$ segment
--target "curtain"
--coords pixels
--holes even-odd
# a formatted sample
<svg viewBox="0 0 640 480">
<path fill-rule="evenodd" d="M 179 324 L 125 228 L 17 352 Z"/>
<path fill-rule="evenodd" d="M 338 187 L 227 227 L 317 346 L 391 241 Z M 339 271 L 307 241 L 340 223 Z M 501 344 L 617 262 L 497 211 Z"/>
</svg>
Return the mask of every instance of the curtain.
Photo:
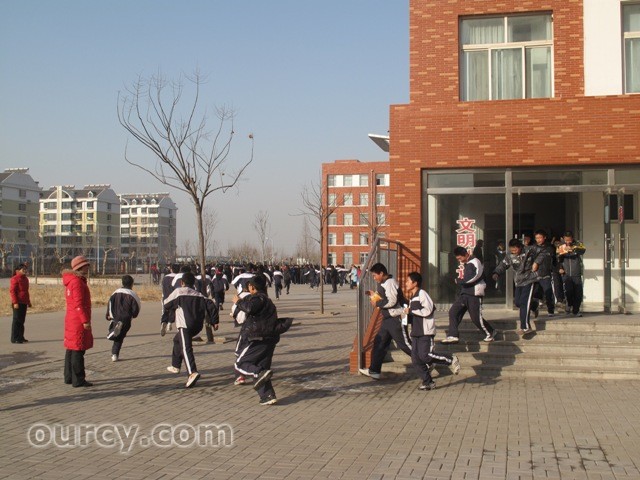
<svg viewBox="0 0 640 480">
<path fill-rule="evenodd" d="M 640 93 L 640 38 L 634 38 L 625 40 L 625 58 L 626 80 L 625 84 L 627 93 Z"/>
<path fill-rule="evenodd" d="M 488 51 L 483 50 L 481 51 L 471 51 L 463 53 L 462 78 L 462 100 L 466 101 L 489 100 L 489 76 Z"/>
<path fill-rule="evenodd" d="M 482 44 L 504 43 L 504 18 L 483 18 L 481 19 L 467 19 L 462 21 L 462 41 L 463 45 Z"/>
<path fill-rule="evenodd" d="M 547 98 L 551 97 L 551 49 L 548 47 L 536 47 L 532 48 L 527 48 L 526 51 L 526 98 Z"/>
<path fill-rule="evenodd" d="M 516 49 L 506 49 L 494 50 L 491 52 L 492 60 L 492 100 L 507 99 L 518 99 L 523 98 L 522 84 L 522 73 L 523 69 L 522 48 Z"/>
</svg>

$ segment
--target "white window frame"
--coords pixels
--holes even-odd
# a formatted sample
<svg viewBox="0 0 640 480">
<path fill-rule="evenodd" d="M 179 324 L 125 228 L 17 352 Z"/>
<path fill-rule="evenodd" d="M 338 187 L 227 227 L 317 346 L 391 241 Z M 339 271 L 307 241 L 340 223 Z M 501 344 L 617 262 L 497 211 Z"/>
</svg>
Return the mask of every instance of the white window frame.
<svg viewBox="0 0 640 480">
<path fill-rule="evenodd" d="M 353 193 L 344 193 L 343 196 L 343 206 L 353 206 Z"/>
<path fill-rule="evenodd" d="M 333 246 L 337 244 L 337 234 L 335 233 L 328 233 L 327 241 L 329 246 Z"/>
<path fill-rule="evenodd" d="M 348 246 L 352 246 L 353 244 L 353 233 L 349 232 L 345 232 L 344 234 L 343 241 L 343 245 Z"/>
<path fill-rule="evenodd" d="M 351 213 L 345 213 L 343 217 L 343 225 L 348 226 L 353 226 L 353 214 Z"/>
<path fill-rule="evenodd" d="M 386 202 L 386 198 L 385 193 L 381 193 L 380 192 L 376 193 L 376 206 L 382 206 L 386 205 L 385 200 Z"/>
<path fill-rule="evenodd" d="M 526 49 L 534 47 L 549 47 L 551 52 L 550 59 L 550 97 L 542 97 L 545 98 L 555 98 L 554 43 L 554 28 L 553 15 L 550 13 L 542 13 L 529 12 L 525 14 L 503 15 L 484 18 L 503 18 L 504 26 L 504 42 L 500 43 L 463 45 L 461 37 L 459 41 L 461 51 L 460 56 L 459 77 L 460 91 L 460 101 L 489 101 L 494 100 L 492 97 L 492 86 L 493 82 L 491 65 L 492 51 L 499 50 L 503 50 L 520 49 L 522 54 L 522 99 L 527 99 L 526 92 Z M 484 100 L 467 100 L 468 96 L 468 90 L 463 96 L 463 90 L 468 83 L 461 77 L 465 71 L 462 64 L 464 60 L 464 53 L 473 51 L 487 51 L 488 73 L 488 99 Z M 519 16 L 531 16 L 533 15 L 549 15 L 551 18 L 551 35 L 549 40 L 544 40 L 521 42 L 507 42 L 508 28 L 508 19 Z M 462 32 L 462 25 L 465 20 L 471 20 L 475 17 L 465 17 L 460 19 L 460 26 L 459 31 Z"/>
<path fill-rule="evenodd" d="M 626 48 L 626 44 L 627 40 L 636 39 L 640 39 L 640 31 L 632 31 L 630 32 L 624 31 L 624 11 L 625 7 L 636 6 L 640 5 L 640 3 L 632 2 L 627 3 L 623 3 L 621 6 L 621 21 L 623 28 L 623 43 L 622 47 L 623 61 L 623 74 L 624 94 L 640 94 L 640 91 L 629 91 L 627 85 L 627 67 Z"/>
<path fill-rule="evenodd" d="M 368 193 L 360 193 L 359 198 L 359 205 L 362 206 L 368 206 L 369 204 L 369 197 Z M 363 201 L 364 199 L 364 203 Z"/>
</svg>

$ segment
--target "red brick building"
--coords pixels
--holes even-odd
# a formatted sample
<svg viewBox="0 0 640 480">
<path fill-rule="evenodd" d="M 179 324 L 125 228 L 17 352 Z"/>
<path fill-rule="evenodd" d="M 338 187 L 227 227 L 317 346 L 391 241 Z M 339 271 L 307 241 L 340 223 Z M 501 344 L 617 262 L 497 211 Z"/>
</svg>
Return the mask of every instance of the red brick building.
<svg viewBox="0 0 640 480">
<path fill-rule="evenodd" d="M 330 213 L 324 235 L 326 248 L 322 256 L 322 265 L 343 265 L 347 268 L 354 264 L 361 265 L 369 251 L 371 243 L 377 234 L 385 233 L 387 227 L 389 207 L 389 163 L 385 161 L 381 162 L 361 162 L 357 160 L 338 160 L 334 162 L 322 164 L 322 189 L 324 198 Z"/>
<path fill-rule="evenodd" d="M 451 252 L 457 243 L 466 242 L 470 248 L 482 239 L 486 269 L 493 269 L 497 243 L 542 227 L 556 237 L 569 228 L 588 247 L 584 259 L 585 309 L 612 311 L 639 310 L 640 260 L 640 229 L 638 225 L 638 193 L 640 183 L 640 2 L 633 0 L 559 0 L 537 1 L 449 0 L 445 2 L 410 0 L 410 103 L 390 107 L 390 201 L 388 234 L 420 255 L 427 288 L 437 302 L 449 302 L 454 296 L 451 279 L 456 267 Z M 511 290 L 499 291 L 490 284 L 487 301 L 511 306 Z"/>
</svg>

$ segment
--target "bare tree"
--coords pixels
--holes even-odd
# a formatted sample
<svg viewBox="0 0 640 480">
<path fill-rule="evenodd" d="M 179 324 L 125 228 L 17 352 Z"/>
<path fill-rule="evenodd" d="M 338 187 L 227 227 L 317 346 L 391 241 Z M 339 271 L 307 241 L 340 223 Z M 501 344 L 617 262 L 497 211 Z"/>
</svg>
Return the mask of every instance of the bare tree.
<svg viewBox="0 0 640 480">
<path fill-rule="evenodd" d="M 7 262 L 9 255 L 11 255 L 15 247 L 15 242 L 12 242 L 0 236 L 0 249 L 1 265 L 2 271 L 7 270 Z"/>
<path fill-rule="evenodd" d="M 214 256 L 215 251 L 217 243 L 215 240 L 214 235 L 215 230 L 218 224 L 218 215 L 217 211 L 209 207 L 205 207 L 203 214 L 203 224 L 205 236 L 205 254 L 210 256 Z"/>
<path fill-rule="evenodd" d="M 268 239 L 269 231 L 269 215 L 267 211 L 260 210 L 256 213 L 254 221 L 253 228 L 256 232 L 258 234 L 258 238 L 260 242 L 261 252 L 261 257 L 263 264 L 266 260 L 266 243 Z"/>
<path fill-rule="evenodd" d="M 236 185 L 253 159 L 253 135 L 249 135 L 251 146 L 249 158 L 235 171 L 231 171 L 228 165 L 234 133 L 234 112 L 226 107 L 216 108 L 217 124 L 211 130 L 207 125 L 208 117 L 206 111 L 202 112 L 199 104 L 203 78 L 197 71 L 193 76 L 182 76 L 175 82 L 169 82 L 159 74 L 147 78 L 139 77 L 126 94 L 118 96 L 118 121 L 132 137 L 151 151 L 155 157 L 155 165 L 147 166 L 131 159 L 125 149 L 125 160 L 148 173 L 163 184 L 187 193 L 194 206 L 197 220 L 200 266 L 204 270 L 205 262 L 205 241 L 203 215 L 206 199 L 217 191 L 225 192 Z M 184 98 L 186 82 L 194 89 L 190 101 Z"/>
<path fill-rule="evenodd" d="M 338 200 L 334 203 L 330 205 L 328 200 L 323 191 L 321 186 L 321 182 L 311 182 L 304 186 L 301 195 L 302 205 L 299 211 L 296 215 L 303 216 L 307 219 L 311 225 L 311 230 L 310 235 L 319 245 L 321 258 L 329 258 L 326 254 L 327 242 L 326 235 L 329 218 L 339 206 Z M 321 279 L 320 286 L 320 309 L 322 315 L 324 312 L 324 293 L 323 282 Z M 322 264 L 320 274 L 323 275 Z"/>
<path fill-rule="evenodd" d="M 116 249 L 113 247 L 105 247 L 103 250 L 102 269 L 102 273 L 103 277 L 106 273 L 106 269 L 108 256 L 108 254 L 112 251 Z"/>
<path fill-rule="evenodd" d="M 313 238 L 311 233 L 308 219 L 304 216 L 303 221 L 303 228 L 297 244 L 297 257 L 302 258 L 307 262 L 318 263 L 317 244 L 315 239 Z"/>
<path fill-rule="evenodd" d="M 227 255 L 232 259 L 242 262 L 253 262 L 258 258 L 260 253 L 256 247 L 252 245 L 245 241 L 241 244 L 230 247 L 229 246 Z"/>
</svg>

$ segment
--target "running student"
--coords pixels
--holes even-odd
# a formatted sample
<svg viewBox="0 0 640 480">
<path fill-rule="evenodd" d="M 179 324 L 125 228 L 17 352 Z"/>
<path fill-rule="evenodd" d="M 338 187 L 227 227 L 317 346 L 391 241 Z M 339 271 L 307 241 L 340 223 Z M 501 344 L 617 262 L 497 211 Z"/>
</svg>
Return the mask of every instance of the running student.
<svg viewBox="0 0 640 480">
<path fill-rule="evenodd" d="M 177 331 L 173 341 L 172 365 L 166 368 L 170 373 L 180 373 L 182 362 L 186 365 L 189 376 L 185 386 L 187 388 L 194 386 L 200 377 L 196 365 L 191 339 L 201 331 L 206 321 L 214 330 L 218 330 L 219 317 L 217 308 L 213 300 L 207 298 L 195 289 L 195 276 L 190 272 L 185 272 L 180 279 L 181 286 L 172 292 L 170 296 L 164 302 L 165 309 L 175 312 L 175 320 Z"/>
<path fill-rule="evenodd" d="M 140 311 L 141 305 L 139 297 L 132 289 L 135 280 L 129 275 L 122 276 L 122 287 L 114 291 L 108 302 L 106 315 L 106 319 L 110 321 L 108 339 L 113 341 L 111 352 L 111 360 L 114 362 L 118 361 L 121 348 L 124 340 L 131 327 L 132 319 L 137 317 Z"/>
<path fill-rule="evenodd" d="M 457 246 L 454 250 L 455 259 L 463 266 L 462 278 L 456 278 L 456 283 L 460 288 L 460 294 L 450 308 L 449 313 L 449 326 L 447 337 L 441 341 L 446 344 L 459 343 L 459 326 L 467 310 L 475 326 L 485 334 L 484 342 L 490 342 L 494 340 L 496 333 L 495 329 L 482 317 L 482 301 L 486 286 L 483 276 L 483 265 L 478 259 L 474 257 L 463 246 Z"/>
<path fill-rule="evenodd" d="M 432 300 L 425 290 L 421 289 L 422 277 L 418 272 L 410 272 L 405 283 L 405 290 L 410 298 L 409 305 L 404 309 L 404 313 L 408 316 L 407 320 L 412 326 L 411 332 L 412 346 L 411 356 L 412 362 L 422 381 L 419 390 L 433 390 L 436 386 L 430 374 L 434 364 L 450 366 L 456 376 L 460 370 L 460 364 L 457 356 L 444 353 L 434 353 L 434 340 L 436 332 L 435 319 L 435 307 Z"/>
<path fill-rule="evenodd" d="M 412 355 L 411 343 L 408 333 L 408 327 L 401 324 L 400 316 L 406 302 L 398 282 L 387 271 L 386 267 L 381 263 L 376 263 L 370 268 L 373 278 L 378 284 L 376 292 L 369 291 L 365 292 L 370 298 L 372 306 L 380 308 L 383 319 L 379 330 L 374 340 L 373 349 L 369 369 L 359 369 L 359 373 L 377 380 L 380 379 L 380 374 L 383 361 L 392 340 L 393 339 L 399 348 L 408 355 Z"/>
<path fill-rule="evenodd" d="M 280 334 L 285 332 L 291 327 L 292 319 L 278 319 L 276 307 L 267 294 L 267 284 L 266 279 L 262 274 L 258 274 L 246 284 L 250 295 L 240 299 L 237 295 L 234 299 L 236 311 L 245 313 L 246 319 L 243 323 L 238 346 L 242 340 L 244 348 L 238 354 L 235 365 L 236 372 L 242 376 L 250 376 L 254 378 L 253 386 L 260 396 L 260 405 L 272 405 L 278 402 L 271 380 L 272 374 L 271 365 L 275 348 L 280 339 Z"/>
</svg>

